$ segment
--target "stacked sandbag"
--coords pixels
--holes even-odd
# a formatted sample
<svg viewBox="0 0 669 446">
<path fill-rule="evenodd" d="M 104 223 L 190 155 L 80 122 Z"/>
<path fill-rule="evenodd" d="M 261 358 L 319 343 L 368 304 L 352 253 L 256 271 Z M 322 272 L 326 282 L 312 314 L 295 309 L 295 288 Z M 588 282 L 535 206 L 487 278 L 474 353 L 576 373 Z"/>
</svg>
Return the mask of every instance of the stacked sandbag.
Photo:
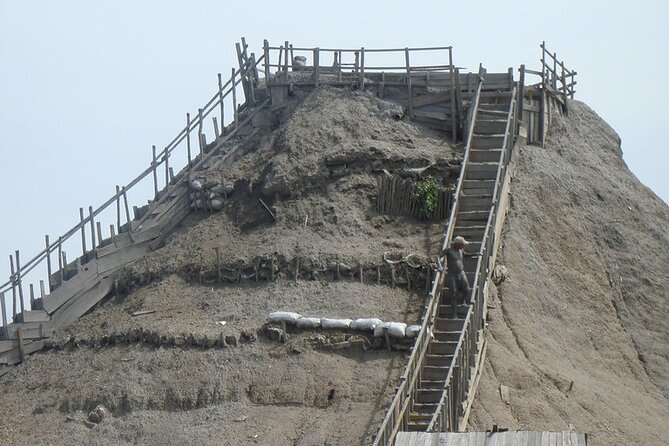
<svg viewBox="0 0 669 446">
<path fill-rule="evenodd" d="M 190 194 L 191 208 L 212 211 L 222 209 L 224 202 L 234 190 L 234 185 L 230 183 L 224 183 L 213 181 L 208 181 L 192 180 L 190 183 Z"/>
<path fill-rule="evenodd" d="M 294 312 L 278 311 L 269 314 L 268 319 L 269 323 L 284 323 L 304 329 L 315 329 L 320 328 L 325 329 L 350 330 L 372 332 L 374 337 L 383 337 L 387 334 L 393 338 L 415 338 L 420 331 L 421 325 L 409 325 L 399 322 L 384 322 L 377 318 L 360 318 L 356 319 L 340 318 L 327 318 L 307 317 Z"/>
</svg>

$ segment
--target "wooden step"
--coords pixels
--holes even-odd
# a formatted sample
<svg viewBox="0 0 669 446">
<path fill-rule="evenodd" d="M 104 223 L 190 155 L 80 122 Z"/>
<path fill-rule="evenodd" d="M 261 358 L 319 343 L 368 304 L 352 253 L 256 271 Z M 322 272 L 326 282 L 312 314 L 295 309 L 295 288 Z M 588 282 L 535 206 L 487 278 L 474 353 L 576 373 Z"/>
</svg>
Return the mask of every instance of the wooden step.
<svg viewBox="0 0 669 446">
<path fill-rule="evenodd" d="M 435 318 L 434 329 L 436 330 L 449 332 L 452 331 L 462 331 L 464 324 L 464 319 L 459 319 L 437 317 Z"/>
<path fill-rule="evenodd" d="M 467 195 L 459 197 L 459 204 L 458 211 L 488 210 L 489 210 L 493 203 L 491 198 L 472 196 Z"/>
<path fill-rule="evenodd" d="M 428 353 L 425 357 L 426 365 L 446 367 L 450 367 L 452 361 L 453 355 L 444 355 L 430 354 Z M 455 332 L 448 332 L 451 336 L 455 336 L 455 339 L 459 339 L 461 332 L 457 331 Z"/>
<path fill-rule="evenodd" d="M 467 221 L 487 222 L 489 217 L 490 209 L 486 210 L 480 210 L 462 211 L 458 211 L 456 218 L 458 222 Z"/>
<path fill-rule="evenodd" d="M 477 117 L 476 119 L 478 120 L 480 116 L 492 116 L 497 118 L 497 119 L 501 118 L 505 118 L 508 116 L 508 112 L 506 111 L 493 110 L 479 107 L 477 111 Z"/>
<path fill-rule="evenodd" d="M 416 402 L 421 403 L 430 403 L 434 404 L 439 402 L 443 392 L 441 390 L 427 389 L 418 389 L 416 392 Z"/>
<path fill-rule="evenodd" d="M 504 144 L 504 134 L 480 135 L 474 134 L 471 143 L 470 149 L 501 149 Z"/>
<path fill-rule="evenodd" d="M 500 149 L 478 149 L 471 148 L 469 154 L 469 160 L 473 162 L 494 162 L 499 163 L 501 158 L 502 150 Z"/>
<path fill-rule="evenodd" d="M 472 239 L 481 240 L 485 232 L 486 226 L 484 225 L 473 225 L 471 226 L 456 226 L 453 232 L 454 236 L 463 236 L 466 240 Z"/>
<path fill-rule="evenodd" d="M 407 425 L 407 427 L 408 431 L 417 432 L 423 432 L 427 430 L 429 426 L 431 419 L 429 420 L 412 420 L 410 419 Z"/>
<path fill-rule="evenodd" d="M 422 380 L 420 383 L 420 387 L 421 389 L 430 390 L 443 390 L 444 388 L 445 383 L 445 379 L 441 379 L 443 380 Z M 450 361 L 449 363 L 446 367 L 450 367 Z"/>
<path fill-rule="evenodd" d="M 507 119 L 497 119 L 496 117 L 492 117 L 484 115 L 478 116 L 474 125 L 474 134 L 477 135 L 503 134 L 506 130 L 507 124 Z"/>
<path fill-rule="evenodd" d="M 470 180 L 496 180 L 497 175 L 499 168 L 499 163 L 495 162 L 467 162 L 465 169 L 465 179 Z"/>
<path fill-rule="evenodd" d="M 484 179 L 467 179 L 465 178 L 462 185 L 462 189 L 463 193 L 465 193 L 470 190 L 488 190 L 492 194 L 493 190 L 494 192 L 495 179 L 486 180 Z"/>
<path fill-rule="evenodd" d="M 453 319 L 453 309 L 451 305 L 447 301 L 448 297 L 448 290 L 444 289 L 442 296 L 446 297 L 446 301 L 439 307 L 439 317 L 449 319 Z M 455 319 L 463 319 L 467 312 L 469 308 L 470 304 L 457 304 L 456 307 L 456 313 L 461 316 Z M 456 331 L 454 330 L 446 330 L 449 331 Z"/>
<path fill-rule="evenodd" d="M 411 414 L 414 415 L 425 415 L 425 416 L 434 414 L 438 407 L 438 403 L 421 403 L 414 401 L 412 407 Z"/>
<path fill-rule="evenodd" d="M 479 107 L 478 111 L 484 110 L 487 111 L 500 111 L 508 114 L 510 106 L 509 101 L 505 101 L 500 103 L 498 102 L 490 103 L 492 102 L 487 102 L 479 101 Z"/>
<path fill-rule="evenodd" d="M 439 355 L 453 355 L 457 346 L 457 342 L 447 341 L 434 340 L 430 342 L 428 351 L 432 354 Z M 442 375 L 440 375 L 434 371 L 430 371 L 433 373 L 425 378 L 430 379 L 443 379 Z"/>
</svg>

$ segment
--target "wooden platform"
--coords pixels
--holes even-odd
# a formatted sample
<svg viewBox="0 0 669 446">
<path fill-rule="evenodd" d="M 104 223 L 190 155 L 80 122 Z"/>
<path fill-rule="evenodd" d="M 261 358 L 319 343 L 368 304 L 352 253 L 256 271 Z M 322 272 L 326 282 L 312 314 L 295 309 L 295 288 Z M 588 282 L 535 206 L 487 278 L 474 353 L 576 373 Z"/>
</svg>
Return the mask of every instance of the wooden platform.
<svg viewBox="0 0 669 446">
<path fill-rule="evenodd" d="M 414 432 L 399 432 L 394 446 L 587 446 L 587 435 L 570 431 L 509 431 L 505 432 L 454 432 L 436 433 Z"/>
</svg>

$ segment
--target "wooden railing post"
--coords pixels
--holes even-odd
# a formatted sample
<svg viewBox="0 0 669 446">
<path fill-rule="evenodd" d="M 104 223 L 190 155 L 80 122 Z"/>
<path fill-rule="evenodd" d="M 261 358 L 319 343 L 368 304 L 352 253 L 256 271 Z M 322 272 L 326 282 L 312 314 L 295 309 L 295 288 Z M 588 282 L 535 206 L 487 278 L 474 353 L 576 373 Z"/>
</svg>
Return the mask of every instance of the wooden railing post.
<svg viewBox="0 0 669 446">
<path fill-rule="evenodd" d="M 188 163 L 188 167 L 190 168 L 192 160 L 191 150 L 190 133 L 190 113 L 186 113 L 186 125 L 185 129 L 186 135 L 187 157 Z"/>
<path fill-rule="evenodd" d="M 52 269 L 51 260 L 50 253 L 51 255 L 49 236 L 45 235 L 46 254 L 47 272 L 47 276 L 49 291 L 50 292 L 52 291 L 51 282 Z"/>
<path fill-rule="evenodd" d="M 213 116 L 212 119 L 212 123 L 214 131 L 215 139 L 217 141 L 220 135 L 218 121 L 216 116 Z"/>
<path fill-rule="evenodd" d="M 413 110 L 412 89 L 411 72 L 410 61 L 409 48 L 405 48 L 405 61 L 406 65 L 407 87 L 407 91 L 408 97 L 407 101 L 408 107 L 407 107 L 410 118 L 414 118 Z"/>
<path fill-rule="evenodd" d="M 525 66 L 523 63 L 520 67 L 519 82 L 519 89 L 517 97 L 518 104 L 517 111 L 517 116 L 519 121 L 522 122 L 524 109 L 525 74 Z"/>
<path fill-rule="evenodd" d="M 169 152 L 166 148 L 164 157 L 165 165 L 165 188 L 167 189 L 169 185 L 170 180 L 169 175 Z"/>
<path fill-rule="evenodd" d="M 267 39 L 263 40 L 264 68 L 265 81 L 266 85 L 268 85 L 270 77 L 271 70 L 270 63 L 271 65 L 270 56 L 269 43 Z"/>
<path fill-rule="evenodd" d="M 123 198 L 125 210 L 126 218 L 126 222 L 129 223 L 131 219 L 130 220 L 130 215 L 126 189 L 124 185 L 122 188 L 121 186 L 121 191 Z"/>
<path fill-rule="evenodd" d="M 451 85 L 450 100 L 452 132 L 453 140 L 457 142 L 457 120 L 458 110 L 456 104 L 455 97 L 456 99 L 455 90 L 455 82 L 453 66 L 452 55 L 452 47 L 449 47 L 448 51 L 449 55 L 449 70 L 451 82 L 450 83 Z"/>
<path fill-rule="evenodd" d="M 203 156 L 204 152 L 203 136 L 203 109 L 199 107 L 198 112 L 198 139 L 200 151 L 200 155 Z"/>
<path fill-rule="evenodd" d="M 117 228 L 120 235 L 121 232 L 121 219 L 120 214 L 121 216 L 120 205 L 120 188 L 117 184 L 116 187 L 116 196 L 117 224 Z"/>
<path fill-rule="evenodd" d="M 63 262 L 64 254 L 62 250 L 62 237 L 58 237 L 58 254 L 59 276 L 59 286 L 60 284 L 61 286 L 64 281 L 64 271 L 65 263 Z"/>
<path fill-rule="evenodd" d="M 84 211 L 83 207 L 80 207 L 79 211 L 80 215 L 81 234 L 82 244 L 82 251 L 83 255 L 85 255 L 87 250 L 86 247 L 85 224 L 84 226 Z"/>
<path fill-rule="evenodd" d="M 288 80 L 289 60 L 289 56 L 288 52 L 289 46 L 289 42 L 285 40 L 284 53 L 285 62 L 284 67 L 284 80 L 286 81 Z"/>
<path fill-rule="evenodd" d="M 34 287 L 33 283 L 29 284 L 29 292 L 30 306 L 30 310 L 33 310 L 35 306 Z"/>
<path fill-rule="evenodd" d="M 320 52 L 319 48 L 314 48 L 313 51 L 313 81 L 315 86 L 317 87 L 319 86 L 320 64 Z"/>
<path fill-rule="evenodd" d="M 16 282 L 15 275 L 16 271 L 15 270 L 13 256 L 10 254 L 9 258 L 10 262 L 10 269 L 11 279 L 12 291 L 13 313 L 13 319 L 15 319 L 17 314 L 17 299 Z"/>
<path fill-rule="evenodd" d="M 542 63 L 542 89 L 546 90 L 545 89 L 547 84 L 546 79 L 546 71 L 545 52 L 546 54 L 545 45 L 545 41 L 542 41 L 541 45 L 540 46 L 542 50 L 541 65 Z"/>
<path fill-rule="evenodd" d="M 96 240 L 94 219 L 93 208 L 91 205 L 88 209 L 89 211 L 90 228 L 91 232 L 91 251 L 95 250 L 96 246 Z"/>
<path fill-rule="evenodd" d="M 6 310 L 5 293 L 1 291 L 0 296 L 0 307 L 2 315 L 2 319 L 4 335 L 5 339 L 9 338 L 8 337 L 7 324 L 7 315 Z"/>
<path fill-rule="evenodd" d="M 225 135 L 225 131 L 224 108 L 224 101 L 222 77 L 221 73 L 217 73 L 218 87 L 219 102 L 220 112 L 221 135 Z"/>
<path fill-rule="evenodd" d="M 97 246 L 101 245 L 102 244 L 103 236 L 101 226 L 101 222 L 99 221 L 96 222 L 97 235 L 97 239 L 98 243 Z"/>
<path fill-rule="evenodd" d="M 20 254 L 19 250 L 15 250 L 16 270 L 16 276 L 20 306 L 21 312 L 25 311 L 24 305 L 21 274 Z"/>
<path fill-rule="evenodd" d="M 154 200 L 156 200 L 158 196 L 158 190 L 157 169 L 157 168 L 156 146 L 152 145 L 152 172 L 154 188 Z"/>
<path fill-rule="evenodd" d="M 364 92 L 365 87 L 364 83 L 365 61 L 365 50 L 363 46 L 360 51 L 360 63 L 359 84 L 359 89 Z"/>
<path fill-rule="evenodd" d="M 231 73 L 231 84 L 233 103 L 233 108 L 234 124 L 235 128 L 238 128 L 238 117 L 237 100 L 236 93 L 235 74 L 235 70 L 236 69 L 232 68 Z M 287 57 L 286 55 L 286 59 L 287 61 Z M 287 75 L 287 70 L 286 73 Z"/>
</svg>

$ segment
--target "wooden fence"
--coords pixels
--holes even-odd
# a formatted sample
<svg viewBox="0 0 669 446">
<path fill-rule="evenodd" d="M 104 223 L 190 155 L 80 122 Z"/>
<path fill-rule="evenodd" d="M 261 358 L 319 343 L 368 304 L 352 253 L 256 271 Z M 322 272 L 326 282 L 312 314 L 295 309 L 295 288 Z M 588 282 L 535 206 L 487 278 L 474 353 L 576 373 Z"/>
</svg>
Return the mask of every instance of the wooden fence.
<svg viewBox="0 0 669 446">
<path fill-rule="evenodd" d="M 420 213 L 420 205 L 414 196 L 415 186 L 415 181 L 411 179 L 405 179 L 395 176 L 388 176 L 384 175 L 379 177 L 378 182 L 378 189 L 376 205 L 377 212 L 381 214 L 396 215 L 403 215 L 418 218 L 424 218 Z M 447 218 L 450 210 L 452 199 L 453 189 L 440 187 L 437 190 L 436 207 L 428 220 L 435 221 L 443 221 Z"/>
<path fill-rule="evenodd" d="M 263 62 L 263 57 L 257 60 L 254 54 L 248 55 L 246 42 L 242 39 L 242 44 L 237 45 L 239 68 L 231 70 L 231 77 L 224 83 L 222 74 L 218 73 L 218 90 L 195 114 L 186 113 L 186 126 L 159 152 L 152 146 L 150 165 L 124 187 L 117 186 L 114 194 L 99 206 L 79 209 L 79 222 L 60 236 L 54 238 L 44 235 L 44 248 L 26 262 L 22 262 L 20 250 L 9 256 L 10 270 L 10 279 L 0 285 L 0 298 L 3 326 L 7 327 L 9 318 L 19 322 L 27 308 L 32 310 L 42 308 L 43 301 L 52 292 L 72 278 L 79 270 L 78 266 L 86 263 L 96 257 L 96 249 L 111 245 L 121 234 L 134 234 L 150 216 L 149 206 L 135 207 L 131 218 L 128 192 L 146 179 L 152 178 L 154 195 L 151 206 L 159 205 L 169 198 L 172 191 L 190 177 L 191 171 L 201 166 L 213 144 L 208 145 L 205 130 L 205 119 L 211 115 L 215 143 L 230 134 L 248 121 L 250 117 L 242 119 L 241 114 L 249 107 L 257 103 L 255 88 L 257 84 L 259 64 Z M 24 276 L 39 267 L 45 268 L 46 280 L 39 280 L 39 296 L 33 283 L 28 285 L 29 298 L 26 302 Z M 80 232 L 81 237 L 81 255 L 69 263 L 63 245 Z M 102 222 L 97 219 L 103 211 L 115 209 L 116 219 L 109 227 L 109 238 L 104 238 L 102 231 Z M 226 105 L 233 110 L 232 122 L 228 126 L 224 126 Z M 180 151 L 180 159 L 187 159 L 185 167 L 170 163 Z M 244 103 L 238 102 L 237 89 L 241 83 L 244 93 Z M 8 309 L 5 304 L 5 294 L 11 292 L 12 306 Z M 174 175 L 175 168 L 183 168 L 180 174 Z M 269 101 L 265 100 L 262 107 Z"/>
<path fill-rule="evenodd" d="M 451 46 L 440 47 L 373 49 L 361 47 L 356 49 L 295 47 L 287 41 L 281 46 L 272 46 L 265 40 L 263 49 L 265 78 L 271 81 L 271 85 L 308 85 L 317 86 L 321 84 L 336 85 L 354 85 L 364 91 L 368 82 L 373 82 L 379 87 L 382 98 L 384 88 L 391 86 L 400 86 L 406 89 L 408 114 L 411 118 L 415 118 L 414 105 L 414 87 L 441 84 L 448 88 L 447 98 L 451 105 L 450 121 L 452 134 L 456 136 L 458 127 L 457 114 L 462 109 L 461 100 L 456 94 L 460 87 L 457 83 L 457 69 L 453 63 L 453 50 Z M 418 65 L 410 61 L 418 55 L 425 53 L 441 53 L 444 63 L 437 63 Z M 370 58 L 381 55 L 385 58 L 394 58 L 392 63 L 370 63 Z M 331 64 L 323 65 L 325 60 L 332 60 Z M 277 70 L 276 76 L 272 76 L 272 69 Z M 305 64 L 310 57 L 312 64 Z"/>
</svg>

